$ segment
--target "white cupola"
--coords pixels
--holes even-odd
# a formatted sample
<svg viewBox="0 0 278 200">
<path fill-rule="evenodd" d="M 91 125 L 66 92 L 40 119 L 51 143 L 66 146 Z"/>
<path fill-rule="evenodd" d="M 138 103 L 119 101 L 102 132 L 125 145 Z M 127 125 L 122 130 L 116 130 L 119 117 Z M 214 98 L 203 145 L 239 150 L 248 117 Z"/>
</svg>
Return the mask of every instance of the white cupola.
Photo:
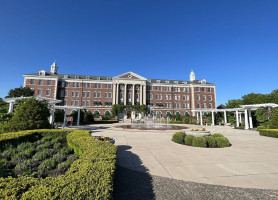
<svg viewBox="0 0 278 200">
<path fill-rule="evenodd" d="M 190 74 L 190 81 L 195 81 L 196 80 L 195 73 L 194 74 L 193 69 Z"/>
<path fill-rule="evenodd" d="M 53 74 L 57 74 L 58 67 L 56 63 L 56 60 L 51 66 L 51 71 L 49 71 Z"/>
</svg>

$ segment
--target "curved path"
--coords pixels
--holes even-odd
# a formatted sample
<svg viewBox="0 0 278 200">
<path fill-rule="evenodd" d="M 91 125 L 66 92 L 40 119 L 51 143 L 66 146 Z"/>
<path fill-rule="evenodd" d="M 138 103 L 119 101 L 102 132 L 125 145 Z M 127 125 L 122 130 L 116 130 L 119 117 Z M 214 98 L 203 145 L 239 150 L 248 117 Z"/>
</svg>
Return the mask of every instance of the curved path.
<svg viewBox="0 0 278 200">
<path fill-rule="evenodd" d="M 260 136 L 257 131 L 233 129 L 230 127 L 222 127 L 218 126 L 205 128 L 213 133 L 221 133 L 227 137 L 233 145 L 228 148 L 218 148 L 210 149 L 193 147 L 176 144 L 171 141 L 172 134 L 176 131 L 123 130 L 122 128 L 115 128 L 120 124 L 104 125 L 105 129 L 100 129 L 93 131 L 93 135 L 103 135 L 115 138 L 117 147 L 119 147 L 118 154 L 117 164 L 122 167 L 156 176 L 200 183 L 247 188 L 269 189 L 278 190 L 278 139 L 268 137 Z M 189 126 L 189 128 L 196 128 L 196 126 Z"/>
</svg>

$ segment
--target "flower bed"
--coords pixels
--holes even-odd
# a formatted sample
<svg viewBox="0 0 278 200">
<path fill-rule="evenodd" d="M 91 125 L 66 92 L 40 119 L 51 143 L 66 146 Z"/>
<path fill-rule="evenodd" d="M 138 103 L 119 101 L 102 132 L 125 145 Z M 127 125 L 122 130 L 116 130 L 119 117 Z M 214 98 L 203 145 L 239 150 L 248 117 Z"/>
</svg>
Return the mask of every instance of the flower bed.
<svg viewBox="0 0 278 200">
<path fill-rule="evenodd" d="M 94 141 L 88 131 L 80 130 L 69 131 L 53 130 L 36 130 L 34 131 L 25 131 L 14 133 L 9 133 L 0 135 L 0 144 L 1 146 L 6 143 L 19 144 L 23 141 L 27 141 L 33 138 L 38 134 L 45 135 L 67 134 L 66 139 L 69 148 L 73 150 L 78 159 L 73 162 L 68 170 L 63 175 L 59 175 L 55 178 L 51 177 L 44 178 L 24 177 L 15 178 L 11 177 L 5 178 L 0 178 L 0 199 L 112 199 L 113 183 L 113 179 L 115 171 L 116 155 L 117 148 L 108 142 Z"/>
<path fill-rule="evenodd" d="M 173 142 L 190 146 L 200 147 L 207 148 L 215 148 L 228 147 L 232 144 L 230 144 L 228 139 L 221 134 L 219 133 L 212 134 L 211 136 L 200 136 L 186 135 L 186 133 L 184 132 L 177 132 L 173 135 L 172 140 Z"/>
</svg>

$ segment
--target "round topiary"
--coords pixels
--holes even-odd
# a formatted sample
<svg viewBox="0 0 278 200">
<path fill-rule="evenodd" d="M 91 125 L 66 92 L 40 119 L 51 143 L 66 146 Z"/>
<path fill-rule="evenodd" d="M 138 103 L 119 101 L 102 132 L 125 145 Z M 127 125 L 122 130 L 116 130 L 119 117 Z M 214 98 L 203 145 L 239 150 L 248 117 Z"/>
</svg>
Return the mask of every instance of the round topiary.
<svg viewBox="0 0 278 200">
<path fill-rule="evenodd" d="M 207 143 L 205 138 L 201 136 L 197 136 L 199 137 L 194 137 L 193 142 L 192 141 L 193 146 L 198 147 L 207 147 Z"/>
<path fill-rule="evenodd" d="M 210 136 L 205 136 L 205 137 L 207 144 L 208 147 L 216 147 L 217 146 L 216 139 L 215 141 L 214 137 Z"/>
<path fill-rule="evenodd" d="M 213 135 L 212 133 L 212 137 L 216 138 L 217 137 L 223 137 L 225 136 L 220 133 L 214 133 Z"/>
<path fill-rule="evenodd" d="M 186 145 L 190 145 L 191 146 L 194 138 L 195 137 L 191 135 L 187 135 L 184 140 L 184 141 Z"/>
<path fill-rule="evenodd" d="M 215 138 L 218 147 L 229 147 L 230 145 L 229 140 L 225 137 L 215 137 L 214 140 Z"/>
<path fill-rule="evenodd" d="M 186 135 L 185 132 L 177 132 L 173 135 L 172 140 L 172 141 L 176 143 L 183 144 L 184 143 L 184 139 Z"/>
</svg>

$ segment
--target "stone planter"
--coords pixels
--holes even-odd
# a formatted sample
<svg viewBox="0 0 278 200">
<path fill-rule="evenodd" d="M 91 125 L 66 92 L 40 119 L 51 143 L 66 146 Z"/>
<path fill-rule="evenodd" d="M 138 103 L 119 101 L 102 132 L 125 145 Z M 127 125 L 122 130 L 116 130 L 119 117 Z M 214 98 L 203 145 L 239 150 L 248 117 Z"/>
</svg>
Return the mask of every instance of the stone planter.
<svg viewBox="0 0 278 200">
<path fill-rule="evenodd" d="M 210 136 L 211 135 L 210 131 L 189 131 L 185 132 L 186 134 L 186 135 L 201 136 Z"/>
</svg>

